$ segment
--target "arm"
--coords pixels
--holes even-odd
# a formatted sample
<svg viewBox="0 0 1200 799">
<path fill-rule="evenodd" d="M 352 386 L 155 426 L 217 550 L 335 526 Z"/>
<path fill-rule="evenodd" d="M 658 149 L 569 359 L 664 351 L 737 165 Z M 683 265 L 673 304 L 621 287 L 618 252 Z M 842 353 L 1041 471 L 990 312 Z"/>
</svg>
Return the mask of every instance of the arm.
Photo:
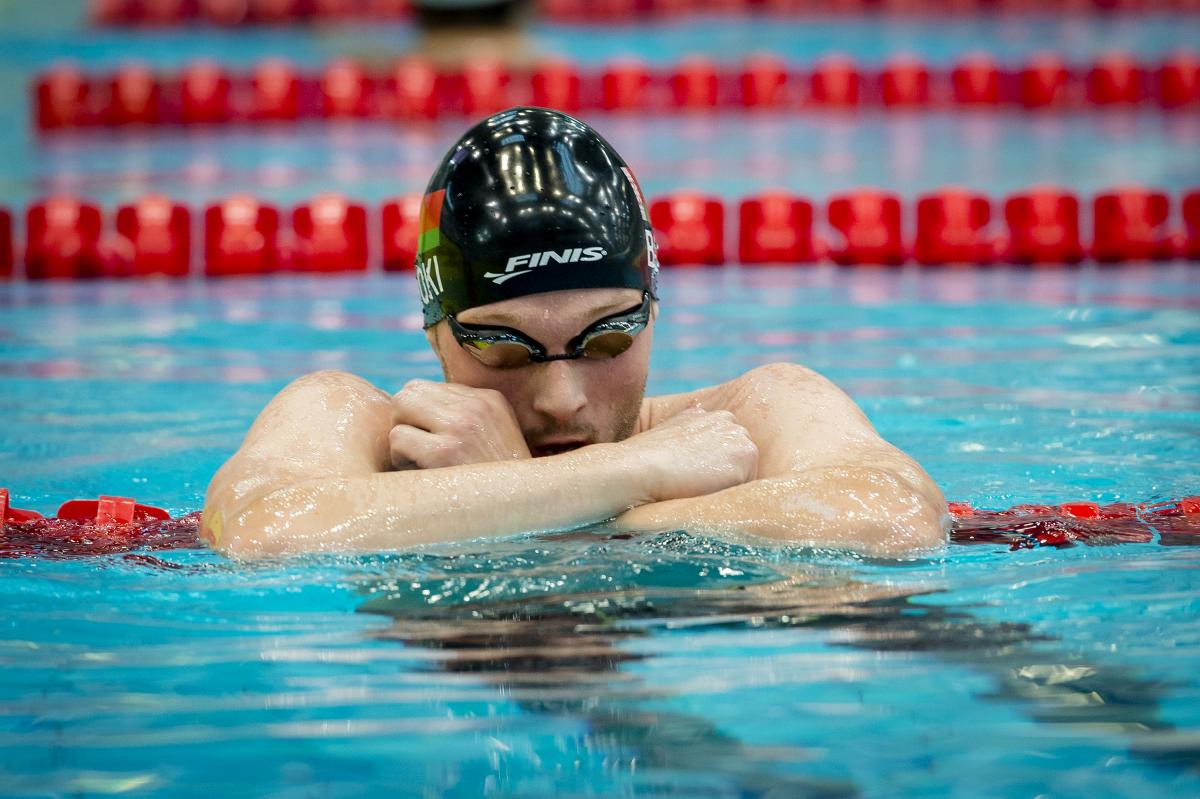
<svg viewBox="0 0 1200 799">
<path fill-rule="evenodd" d="M 618 517 L 617 524 L 642 529 L 678 526 L 718 532 L 737 531 L 815 546 L 836 546 L 889 557 L 944 544 L 949 520 L 943 495 L 918 464 L 881 438 L 852 400 L 825 378 L 801 366 L 774 363 L 721 386 L 652 400 L 649 409 L 651 426 L 688 407 L 730 410 L 760 448 L 757 479 L 706 496 L 642 505 Z"/>
<path fill-rule="evenodd" d="M 705 459 L 704 448 L 716 449 L 721 436 L 737 435 L 738 425 L 710 414 L 660 433 L 639 435 L 642 445 L 601 444 L 546 458 L 481 462 L 435 468 L 391 471 L 389 435 L 394 428 L 392 399 L 365 381 L 344 373 L 321 372 L 296 380 L 271 401 L 252 426 L 241 448 L 213 477 L 206 500 L 202 534 L 211 544 L 233 554 L 252 555 L 306 551 L 381 550 L 416 544 L 537 530 L 562 529 L 609 518 L 621 511 L 649 501 L 705 493 L 745 480 L 754 468 L 751 456 L 740 467 L 728 458 L 710 461 L 687 483 L 671 470 L 672 454 L 690 439 L 697 440 L 695 456 Z"/>
</svg>

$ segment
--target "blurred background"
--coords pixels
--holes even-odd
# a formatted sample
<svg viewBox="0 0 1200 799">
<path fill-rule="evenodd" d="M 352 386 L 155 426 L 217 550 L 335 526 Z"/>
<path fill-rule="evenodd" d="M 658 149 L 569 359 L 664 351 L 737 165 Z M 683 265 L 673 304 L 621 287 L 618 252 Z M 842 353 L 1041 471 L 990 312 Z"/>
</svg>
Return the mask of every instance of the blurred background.
<svg viewBox="0 0 1200 799">
<path fill-rule="evenodd" d="M 252 192 L 284 205 L 334 190 L 369 204 L 422 189 L 432 167 L 470 120 L 509 104 L 554 101 L 598 126 L 632 164 L 648 194 L 695 188 L 730 200 L 774 186 L 823 200 L 831 193 L 872 185 L 910 195 L 956 183 L 1000 197 L 1034 183 L 1057 183 L 1086 196 L 1117 184 L 1141 184 L 1175 192 L 1200 183 L 1200 118 L 1193 84 L 1200 17 L 1188 2 L 1013 0 L 848 0 L 826 3 L 779 0 L 526 0 L 511 3 L 380 0 L 16 0 L 0 3 L 0 100 L 8 110 L 0 136 L 0 198 L 15 211 L 52 193 L 75 194 L 114 208 L 153 190 L 197 207 L 234 192 Z M 1107 61 L 1116 73 L 1133 68 L 1138 86 L 1133 96 L 1095 97 L 1088 74 Z M 262 107 L 271 81 L 297 80 L 290 109 Z M 1184 81 L 1179 100 L 1162 98 L 1160 70 L 1175 63 Z M 982 73 L 977 90 L 954 83 L 954 68 L 966 65 Z M 1027 88 L 1019 73 L 1040 67 L 1050 88 Z M 898 89 L 886 98 L 882 74 L 891 68 Z M 822 69 L 829 79 L 823 92 L 813 88 Z M 216 101 L 206 98 L 206 80 L 218 87 Z M 35 83 L 50 79 L 39 105 Z M 857 84 L 852 92 L 842 89 L 847 74 Z"/>
</svg>

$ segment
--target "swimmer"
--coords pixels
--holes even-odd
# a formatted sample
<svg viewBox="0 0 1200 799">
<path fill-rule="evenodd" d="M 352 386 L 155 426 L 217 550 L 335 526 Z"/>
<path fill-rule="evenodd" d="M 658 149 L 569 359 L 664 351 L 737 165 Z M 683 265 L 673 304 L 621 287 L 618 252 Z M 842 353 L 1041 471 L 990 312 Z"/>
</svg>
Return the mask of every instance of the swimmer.
<svg viewBox="0 0 1200 799">
<path fill-rule="evenodd" d="M 440 361 L 446 381 L 412 380 L 392 395 L 351 374 L 326 371 L 303 376 L 282 390 L 258 416 L 239 450 L 214 475 L 207 493 L 201 534 L 219 550 L 242 556 L 313 551 L 379 551 L 429 543 L 573 528 L 612 519 L 621 530 L 683 529 L 716 534 L 750 534 L 782 542 L 852 550 L 875 556 L 902 556 L 939 547 L 946 541 L 950 521 L 942 493 L 917 463 L 880 437 L 853 401 L 826 379 L 800 365 L 781 363 L 755 368 L 723 384 L 681 394 L 644 398 L 650 355 L 659 310 L 656 247 L 643 196 L 631 171 L 612 147 L 591 128 L 561 112 L 520 107 L 494 115 L 466 133 L 438 166 L 424 196 L 416 270 L 427 340 Z"/>
</svg>

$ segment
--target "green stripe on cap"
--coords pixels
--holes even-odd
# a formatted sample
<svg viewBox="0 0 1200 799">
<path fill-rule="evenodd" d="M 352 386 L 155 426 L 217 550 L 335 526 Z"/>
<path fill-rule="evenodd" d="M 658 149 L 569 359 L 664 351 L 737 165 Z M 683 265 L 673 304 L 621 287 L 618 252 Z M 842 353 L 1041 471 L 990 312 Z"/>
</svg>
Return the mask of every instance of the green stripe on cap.
<svg viewBox="0 0 1200 799">
<path fill-rule="evenodd" d="M 422 254 L 437 247 L 440 243 L 440 229 L 435 227 L 421 233 L 418 245 L 418 252 Z"/>
</svg>

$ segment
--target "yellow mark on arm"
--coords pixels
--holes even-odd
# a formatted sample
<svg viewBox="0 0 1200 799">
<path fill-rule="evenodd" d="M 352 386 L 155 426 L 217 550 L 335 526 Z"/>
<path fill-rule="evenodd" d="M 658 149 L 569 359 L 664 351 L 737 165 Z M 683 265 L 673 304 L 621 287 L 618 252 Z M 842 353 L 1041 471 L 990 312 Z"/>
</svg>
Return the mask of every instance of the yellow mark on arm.
<svg viewBox="0 0 1200 799">
<path fill-rule="evenodd" d="M 211 512 L 205 512 L 202 517 L 201 537 L 214 547 L 218 546 L 223 532 L 223 515 L 218 509 Z"/>
</svg>

